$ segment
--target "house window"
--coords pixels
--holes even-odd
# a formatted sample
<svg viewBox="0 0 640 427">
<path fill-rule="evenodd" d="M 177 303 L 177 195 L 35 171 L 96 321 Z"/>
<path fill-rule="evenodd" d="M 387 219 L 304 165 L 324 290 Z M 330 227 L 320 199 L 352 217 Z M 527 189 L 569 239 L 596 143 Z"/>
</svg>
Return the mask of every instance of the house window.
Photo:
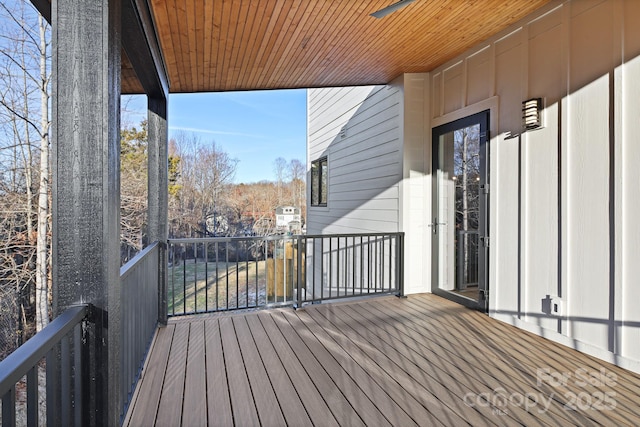
<svg viewBox="0 0 640 427">
<path fill-rule="evenodd" d="M 328 191 L 327 186 L 328 182 L 328 164 L 327 157 L 325 157 L 312 162 L 311 167 L 311 206 L 327 206 L 327 197 Z"/>
</svg>

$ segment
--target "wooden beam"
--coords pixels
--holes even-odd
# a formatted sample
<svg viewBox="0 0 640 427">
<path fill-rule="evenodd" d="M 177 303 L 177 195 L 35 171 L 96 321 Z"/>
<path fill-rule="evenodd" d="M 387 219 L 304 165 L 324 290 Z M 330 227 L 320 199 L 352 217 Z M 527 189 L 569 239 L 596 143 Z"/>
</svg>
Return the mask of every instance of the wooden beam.
<svg viewBox="0 0 640 427">
<path fill-rule="evenodd" d="M 146 94 L 155 98 L 167 98 L 169 91 L 169 81 L 153 18 L 147 0 L 124 0 L 122 12 L 122 41 L 123 47 Z"/>
<path fill-rule="evenodd" d="M 168 138 L 167 115 L 167 103 L 166 98 L 158 98 L 148 97 L 148 243 L 157 241 L 160 243 L 159 260 L 158 307 L 158 322 L 164 326 L 167 322 L 167 283 L 168 279 L 167 270 L 168 207 Z"/>
<path fill-rule="evenodd" d="M 90 1 L 58 0 L 53 2 L 52 17 L 52 97 L 53 243 L 53 308 L 55 317 L 70 306 L 80 303 L 91 303 L 95 308 L 87 335 L 91 348 L 88 358 L 88 374 L 82 377 L 86 392 L 90 394 L 87 425 L 119 425 L 122 404 L 120 364 L 120 308 L 121 294 L 119 270 L 120 264 L 120 112 L 121 0 L 96 0 Z"/>
<path fill-rule="evenodd" d="M 31 0 L 32 4 L 45 19 L 50 25 L 51 23 L 51 8 L 52 10 L 51 3 L 47 0 Z"/>
</svg>

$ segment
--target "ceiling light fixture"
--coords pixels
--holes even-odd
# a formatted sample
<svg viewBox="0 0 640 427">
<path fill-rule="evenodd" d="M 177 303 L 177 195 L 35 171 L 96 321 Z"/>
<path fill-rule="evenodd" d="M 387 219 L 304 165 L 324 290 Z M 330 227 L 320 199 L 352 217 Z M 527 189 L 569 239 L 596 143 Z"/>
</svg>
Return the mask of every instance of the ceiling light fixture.
<svg viewBox="0 0 640 427">
<path fill-rule="evenodd" d="M 404 7 L 416 0 L 401 0 L 397 2 L 375 12 L 369 15 L 379 19 L 388 15 L 403 7 Z"/>
</svg>

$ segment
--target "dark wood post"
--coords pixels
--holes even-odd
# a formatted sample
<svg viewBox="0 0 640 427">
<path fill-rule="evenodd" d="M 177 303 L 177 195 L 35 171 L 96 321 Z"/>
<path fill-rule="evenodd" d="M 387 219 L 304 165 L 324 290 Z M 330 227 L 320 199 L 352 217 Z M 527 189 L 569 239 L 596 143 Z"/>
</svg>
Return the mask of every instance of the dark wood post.
<svg viewBox="0 0 640 427">
<path fill-rule="evenodd" d="M 53 82 L 52 112 L 53 182 L 53 294 L 54 316 L 59 315 L 65 308 L 78 303 L 91 303 L 95 308 L 92 315 L 93 325 L 86 334 L 91 344 L 88 371 L 83 386 L 84 393 L 91 393 L 87 423 L 91 425 L 119 425 L 121 412 L 120 361 L 120 297 L 119 258 L 120 140 L 120 96 L 121 0 L 58 0 L 52 2 Z"/>
<path fill-rule="evenodd" d="M 160 242 L 159 261 L 158 306 L 158 321 L 162 326 L 167 324 L 167 286 L 168 282 L 167 268 L 168 262 L 167 258 L 168 216 L 168 140 L 167 117 L 167 106 L 166 97 L 150 97 L 148 101 L 148 226 L 149 244 L 156 241 Z"/>
<path fill-rule="evenodd" d="M 168 219 L 168 162 L 167 123 L 167 101 L 169 90 L 169 83 L 148 0 L 126 0 L 123 4 L 123 46 L 134 69 L 139 81 L 148 97 L 148 226 L 147 239 L 149 244 L 156 241 L 160 242 L 158 297 L 158 321 L 161 325 L 167 322 L 167 255 Z"/>
</svg>

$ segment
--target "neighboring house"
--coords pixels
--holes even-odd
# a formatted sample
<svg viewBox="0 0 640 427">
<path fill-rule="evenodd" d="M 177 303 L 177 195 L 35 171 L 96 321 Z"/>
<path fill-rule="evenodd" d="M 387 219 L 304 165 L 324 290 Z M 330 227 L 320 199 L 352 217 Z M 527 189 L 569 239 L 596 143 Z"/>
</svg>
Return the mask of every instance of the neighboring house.
<svg viewBox="0 0 640 427">
<path fill-rule="evenodd" d="M 433 291 L 465 304 L 487 310 L 491 316 L 640 373 L 640 262 L 640 222 L 636 216 L 640 208 L 640 11 L 640 1 L 575 1 L 546 6 L 517 24 L 428 73 L 402 75 L 387 85 L 308 90 L 308 155 L 309 181 L 308 234 L 405 231 L 405 288 L 408 293 Z M 523 101 L 541 98 L 541 128 L 524 130 Z M 468 158 L 461 155 L 464 140 Z"/>
</svg>

